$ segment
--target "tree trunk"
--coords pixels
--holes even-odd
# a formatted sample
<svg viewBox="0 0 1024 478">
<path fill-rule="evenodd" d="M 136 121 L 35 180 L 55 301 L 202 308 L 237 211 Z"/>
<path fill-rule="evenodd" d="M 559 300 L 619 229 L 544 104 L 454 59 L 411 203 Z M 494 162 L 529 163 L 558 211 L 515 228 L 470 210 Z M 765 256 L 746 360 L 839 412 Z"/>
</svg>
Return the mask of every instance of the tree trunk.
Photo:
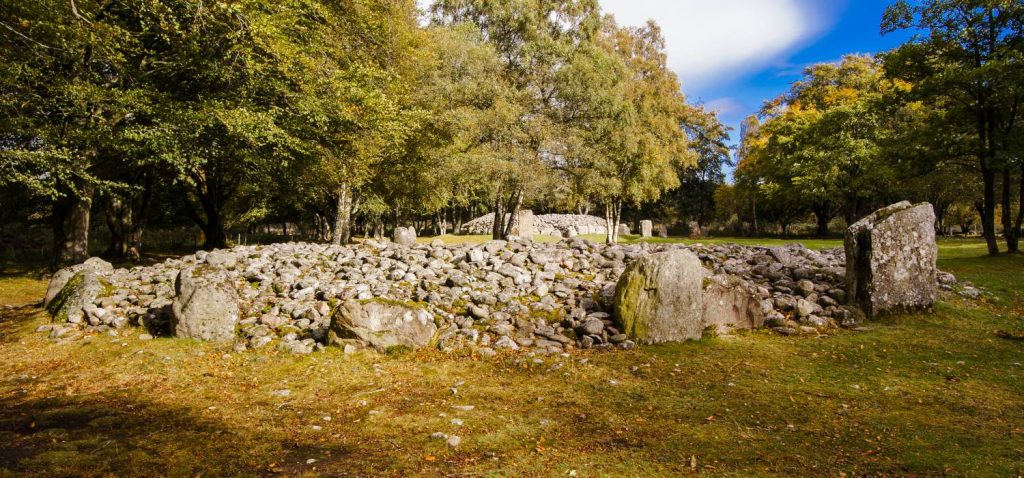
<svg viewBox="0 0 1024 478">
<path fill-rule="evenodd" d="M 610 245 L 616 244 L 619 240 L 618 227 L 620 223 L 621 215 L 621 209 L 622 205 L 620 200 L 614 199 L 616 200 L 610 200 L 606 203 L 605 208 L 606 234 L 606 243 Z"/>
<path fill-rule="evenodd" d="M 1024 220 L 1024 165 L 1021 165 L 1021 173 L 1018 179 L 1017 192 L 1018 196 L 1017 201 L 1017 218 L 1013 221 L 1005 221 L 1009 226 L 1006 233 L 1007 237 L 1007 251 L 1013 253 L 1020 252 L 1021 224 Z M 1009 206 L 1004 214 L 1010 216 Z M 1011 179 L 1008 173 L 1007 180 Z"/>
<path fill-rule="evenodd" d="M 335 193 L 337 208 L 334 228 L 333 243 L 342 245 L 350 243 L 351 238 L 351 224 L 352 200 L 350 188 L 347 182 L 343 182 Z"/>
<path fill-rule="evenodd" d="M 500 196 L 494 202 L 494 216 L 492 224 L 492 240 L 498 240 L 502 239 L 504 229 L 505 213 L 504 202 Z"/>
<path fill-rule="evenodd" d="M 1004 238 L 1006 242 L 1008 252 L 1018 252 L 1019 246 L 1020 230 L 1019 232 L 1021 209 L 1024 209 L 1024 203 L 1018 203 L 1018 213 L 1014 214 L 1012 211 L 1013 196 L 1012 191 L 1013 182 L 1012 171 L 1010 167 L 1006 166 L 1003 171 L 1002 204 L 1002 222 L 1004 230 Z"/>
<path fill-rule="evenodd" d="M 110 234 L 110 241 L 105 254 L 112 257 L 124 257 L 126 249 L 126 242 L 127 228 L 130 227 L 131 219 L 131 215 L 130 206 L 119 196 L 111 194 L 106 199 L 104 203 L 104 207 L 106 223 Z"/>
<path fill-rule="evenodd" d="M 145 225 L 145 218 L 152 195 L 153 179 L 147 174 L 143 181 L 141 193 L 129 192 L 128 197 L 110 194 L 105 202 L 106 222 L 111 234 L 111 240 L 107 252 L 110 256 L 127 258 L 132 261 L 139 261 L 141 254 L 141 247 L 142 237 Z"/>
<path fill-rule="evenodd" d="M 70 192 L 54 204 L 53 211 L 54 257 L 54 266 L 59 267 L 80 263 L 89 258 L 88 238 L 93 189 L 93 185 L 80 185 L 77 192 Z"/>
<path fill-rule="evenodd" d="M 514 229 L 518 224 L 518 214 L 521 208 L 523 198 L 523 194 L 521 191 L 517 191 L 510 200 L 508 207 L 507 205 L 508 212 L 508 216 L 505 222 L 504 232 L 501 239 L 506 239 L 512 235 Z"/>
<path fill-rule="evenodd" d="M 983 200 L 982 204 L 976 206 L 981 217 L 983 235 L 987 244 L 989 255 L 995 255 L 999 253 L 999 249 L 996 236 L 995 221 L 995 207 L 996 203 L 995 194 L 995 174 L 992 170 L 983 167 L 982 171 L 984 187 Z"/>
<path fill-rule="evenodd" d="M 821 237 L 827 236 L 829 232 L 828 227 L 829 218 L 824 214 L 816 213 L 817 223 L 817 235 Z"/>
</svg>

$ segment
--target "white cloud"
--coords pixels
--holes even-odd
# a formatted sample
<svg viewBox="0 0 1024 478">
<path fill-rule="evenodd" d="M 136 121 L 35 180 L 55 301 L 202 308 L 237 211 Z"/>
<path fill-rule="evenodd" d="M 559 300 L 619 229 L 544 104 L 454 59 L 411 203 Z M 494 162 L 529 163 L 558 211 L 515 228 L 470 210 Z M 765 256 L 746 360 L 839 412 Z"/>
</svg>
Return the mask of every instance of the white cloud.
<svg viewBox="0 0 1024 478">
<path fill-rule="evenodd" d="M 705 102 L 704 105 L 708 111 L 716 112 L 723 116 L 728 116 L 743 113 L 745 106 L 735 98 L 731 97 L 723 97 Z"/>
<path fill-rule="evenodd" d="M 668 59 L 671 68 L 680 76 L 686 90 L 707 86 L 731 76 L 753 71 L 775 62 L 824 26 L 820 13 L 821 6 L 815 4 L 815 0 L 598 0 L 604 11 L 614 14 L 619 24 L 638 26 L 653 18 L 661 27 L 666 40 Z M 430 0 L 418 0 L 422 7 L 428 5 Z"/>
<path fill-rule="evenodd" d="M 816 32 L 821 26 L 813 5 L 797 0 L 599 0 L 604 10 L 615 15 L 619 23 L 626 25 L 640 25 L 652 18 L 661 26 L 666 41 L 669 65 L 680 75 L 685 87 L 701 86 L 717 81 L 722 77 L 755 70 L 772 62 Z"/>
</svg>

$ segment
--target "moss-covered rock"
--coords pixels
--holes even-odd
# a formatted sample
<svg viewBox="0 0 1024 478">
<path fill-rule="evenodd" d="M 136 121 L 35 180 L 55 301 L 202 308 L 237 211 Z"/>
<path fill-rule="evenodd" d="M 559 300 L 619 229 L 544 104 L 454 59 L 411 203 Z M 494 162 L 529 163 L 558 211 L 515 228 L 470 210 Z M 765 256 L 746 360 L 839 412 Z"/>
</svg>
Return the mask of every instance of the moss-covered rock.
<svg viewBox="0 0 1024 478">
<path fill-rule="evenodd" d="M 46 308 L 55 322 L 62 323 L 82 323 L 85 318 L 84 308 L 95 300 L 106 288 L 97 273 L 89 269 L 83 269 L 71 276 L 60 290 L 48 304 Z"/>
<path fill-rule="evenodd" d="M 641 258 L 629 266 L 620 278 L 617 284 L 614 303 L 614 319 L 619 330 L 643 343 L 659 343 L 701 339 L 704 327 L 702 305 L 702 285 L 707 272 L 696 255 L 688 250 L 678 249 L 650 255 Z"/>
<path fill-rule="evenodd" d="M 49 307 L 51 303 L 64 288 L 68 281 L 77 273 L 86 270 L 91 271 L 101 276 L 109 273 L 113 271 L 113 266 L 109 263 L 99 258 L 93 257 L 80 264 L 77 264 L 60 270 L 53 274 L 49 283 L 46 294 L 44 298 L 44 307 Z"/>
</svg>

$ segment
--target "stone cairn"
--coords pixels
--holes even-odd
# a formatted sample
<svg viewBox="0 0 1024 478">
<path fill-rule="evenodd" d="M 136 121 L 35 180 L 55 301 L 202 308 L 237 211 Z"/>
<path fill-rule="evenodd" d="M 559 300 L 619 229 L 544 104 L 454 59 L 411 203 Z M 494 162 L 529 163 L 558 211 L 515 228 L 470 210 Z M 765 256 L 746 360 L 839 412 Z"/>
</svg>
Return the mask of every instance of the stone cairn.
<svg viewBox="0 0 1024 478">
<path fill-rule="evenodd" d="M 520 223 L 528 222 L 525 233 L 521 232 L 513 235 L 524 237 L 530 237 L 534 235 L 540 235 L 569 238 L 587 234 L 605 234 L 607 229 L 605 219 L 600 217 L 588 215 L 555 214 L 535 215 L 530 211 L 520 211 L 519 218 Z M 491 235 L 494 213 L 490 213 L 461 225 L 460 233 L 474 235 Z"/>
<path fill-rule="evenodd" d="M 577 348 L 630 348 L 636 344 L 697 339 L 707 330 L 720 334 L 766 326 L 783 335 L 816 334 L 858 325 L 859 309 L 850 305 L 876 299 L 869 315 L 902 307 L 928 307 L 935 297 L 926 291 L 912 297 L 888 292 L 880 300 L 877 291 L 909 288 L 903 275 L 875 272 L 864 277 L 862 264 L 888 264 L 880 270 L 906 270 L 896 262 L 931 268 L 931 273 L 915 269 L 914 280 L 936 276 L 947 290 L 956 279 L 934 271 L 934 258 L 921 235 L 921 247 L 898 246 L 898 251 L 862 246 L 865 236 L 859 232 L 854 247 L 859 261 L 851 268 L 841 247 L 817 252 L 795 244 L 773 247 L 654 244 L 603 245 L 575 238 L 548 245 L 524 239 L 464 245 L 382 243 L 372 240 L 349 246 L 297 243 L 236 247 L 229 250 L 203 251 L 150 266 L 119 270 L 96 258 L 53 275 L 45 304 L 56 320 L 39 328 L 58 340 L 71 340 L 85 333 L 114 333 L 127 327 L 142 327 L 140 337 L 171 336 L 233 343 L 237 350 L 270 346 L 301 355 L 332 344 L 349 350 L 436 347 L 445 350 L 469 348 L 486 357 L 500 350 L 526 350 L 553 354 Z M 889 244 L 893 239 L 887 234 L 906 220 L 928 219 L 911 208 L 876 216 L 870 239 Z M 848 294 L 847 284 L 859 284 L 870 280 L 871 287 L 856 286 L 869 297 Z"/>
</svg>

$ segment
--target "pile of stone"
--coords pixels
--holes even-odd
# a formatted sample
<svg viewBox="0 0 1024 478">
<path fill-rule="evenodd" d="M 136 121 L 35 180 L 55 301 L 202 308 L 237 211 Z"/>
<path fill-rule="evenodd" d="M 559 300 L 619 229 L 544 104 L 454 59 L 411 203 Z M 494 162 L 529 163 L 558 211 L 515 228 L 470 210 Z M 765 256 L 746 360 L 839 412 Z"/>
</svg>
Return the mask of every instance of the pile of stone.
<svg viewBox="0 0 1024 478">
<path fill-rule="evenodd" d="M 838 327 L 857 326 L 859 310 L 843 304 L 864 300 L 847 294 L 846 282 L 859 284 L 864 275 L 851 279 L 842 248 L 815 251 L 796 244 L 779 247 L 654 244 L 606 245 L 575 238 L 548 245 L 528 240 L 492 241 L 475 245 L 418 244 L 409 237 L 402 244 L 368 241 L 352 246 L 293 243 L 200 252 L 147 267 L 116 269 L 95 258 L 54 275 L 45 302 L 56 323 L 45 328 L 56 338 L 90 332 L 107 332 L 131 326 L 145 327 L 145 335 L 170 336 L 234 343 L 237 349 L 273 346 L 295 353 L 307 353 L 331 344 L 350 350 L 437 347 L 444 349 L 470 347 L 487 356 L 502 350 L 529 350 L 549 354 L 575 348 L 630 348 L 637 342 L 649 343 L 699 338 L 706 330 L 721 334 L 766 326 L 785 335 L 825 333 Z M 924 281 L 951 280 L 947 275 L 935 275 L 933 258 L 931 275 L 922 271 Z M 874 283 L 899 280 L 876 273 Z M 910 261 L 927 269 L 928 259 Z M 886 219 L 902 217 L 897 211 Z"/>
<path fill-rule="evenodd" d="M 597 234 L 605 234 L 607 229 L 605 219 L 600 217 L 588 215 L 556 214 L 532 215 L 532 233 L 541 235 L 568 238 L 580 235 Z M 491 234 L 494 217 L 494 213 L 490 213 L 463 224 L 460 230 L 461 234 L 482 235 Z"/>
</svg>

